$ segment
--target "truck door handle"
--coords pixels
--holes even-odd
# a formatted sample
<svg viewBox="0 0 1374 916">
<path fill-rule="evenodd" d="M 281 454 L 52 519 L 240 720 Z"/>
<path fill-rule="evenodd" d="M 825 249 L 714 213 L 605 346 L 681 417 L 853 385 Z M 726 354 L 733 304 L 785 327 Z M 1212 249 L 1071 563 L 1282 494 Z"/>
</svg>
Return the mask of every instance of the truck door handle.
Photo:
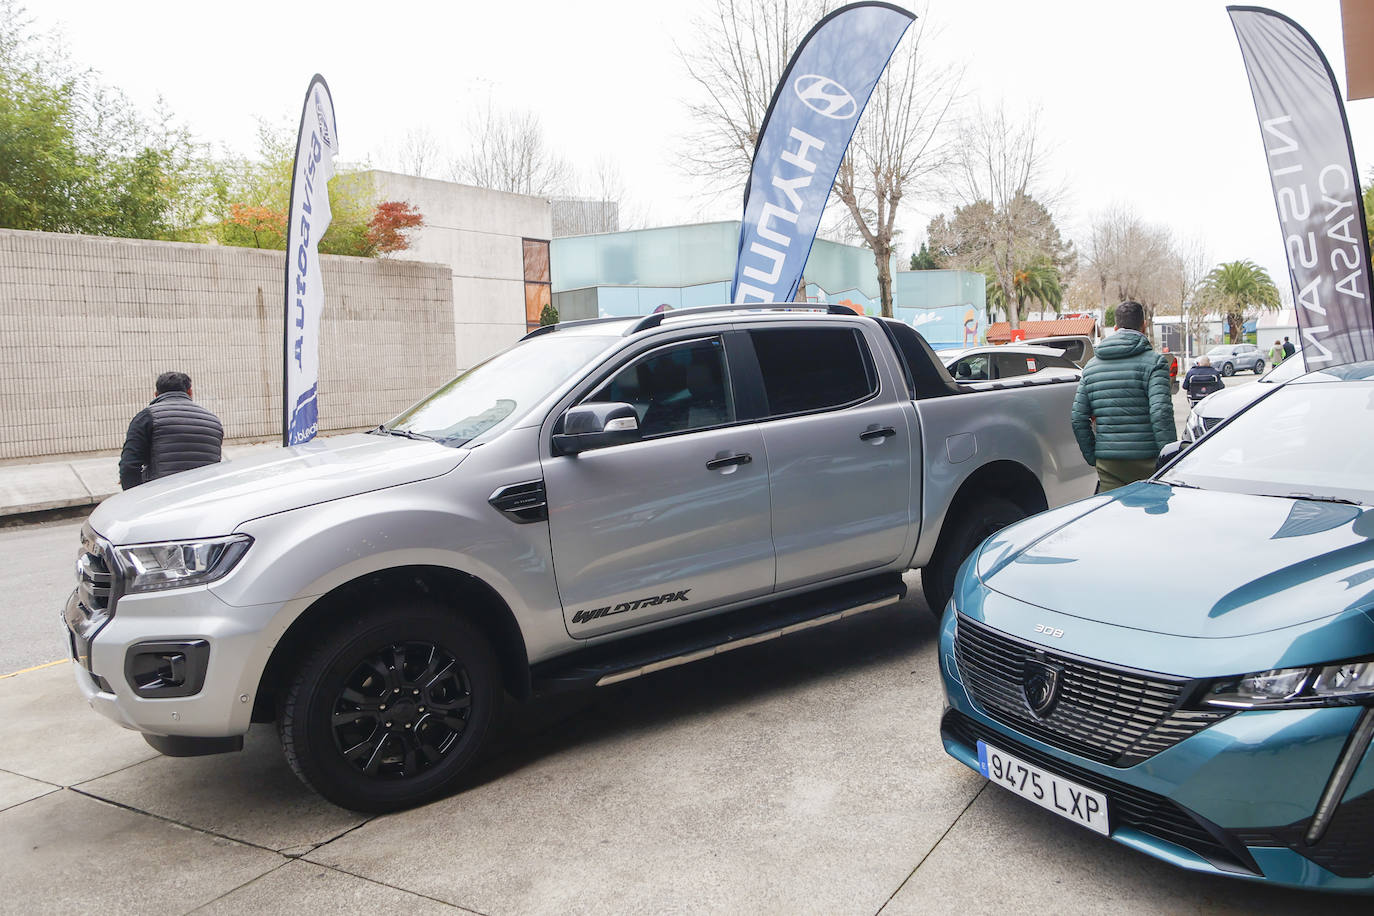
<svg viewBox="0 0 1374 916">
<path fill-rule="evenodd" d="M 752 462 L 752 456 L 747 453 L 736 453 L 738 454 L 715 458 L 707 461 L 705 465 L 708 470 L 717 470 L 732 466 L 744 465 Z"/>
<path fill-rule="evenodd" d="M 869 429 L 859 435 L 860 440 L 865 441 L 870 441 L 876 439 L 882 439 L 895 436 L 895 431 L 893 427 L 889 426 L 884 427 Z"/>
</svg>

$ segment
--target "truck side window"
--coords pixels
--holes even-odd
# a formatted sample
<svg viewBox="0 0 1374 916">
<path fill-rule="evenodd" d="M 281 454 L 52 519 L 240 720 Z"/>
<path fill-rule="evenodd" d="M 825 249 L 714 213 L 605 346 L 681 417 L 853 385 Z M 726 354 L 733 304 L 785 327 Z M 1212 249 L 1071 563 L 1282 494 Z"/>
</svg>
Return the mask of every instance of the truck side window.
<svg viewBox="0 0 1374 916">
<path fill-rule="evenodd" d="M 777 417 L 828 409 L 856 402 L 872 396 L 878 389 L 876 370 L 860 332 L 850 328 L 779 328 L 753 330 L 749 332 L 758 360 L 768 404 L 768 416 Z"/>
<path fill-rule="evenodd" d="M 719 338 L 710 338 L 657 349 L 630 363 L 586 398 L 584 402 L 623 402 L 633 405 L 639 418 L 641 435 L 646 438 L 734 423 L 735 413 L 722 342 Z"/>
</svg>

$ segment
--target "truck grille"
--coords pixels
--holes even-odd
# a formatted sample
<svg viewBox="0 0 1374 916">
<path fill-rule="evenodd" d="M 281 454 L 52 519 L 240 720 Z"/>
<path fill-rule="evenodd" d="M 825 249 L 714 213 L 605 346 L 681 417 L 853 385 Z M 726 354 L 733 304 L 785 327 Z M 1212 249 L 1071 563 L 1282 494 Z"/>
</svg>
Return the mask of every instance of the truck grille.
<svg viewBox="0 0 1374 916">
<path fill-rule="evenodd" d="M 992 719 L 1049 745 L 1110 766 L 1127 767 L 1137 764 L 1232 714 L 1229 710 L 1199 711 L 1178 708 L 1187 680 L 1095 664 L 1076 657 L 1050 652 L 1035 644 L 1021 642 L 960 615 L 955 646 L 961 678 L 976 705 Z M 1062 668 L 1058 702 L 1041 716 L 1031 710 L 1024 687 L 1026 661 L 1031 660 Z"/>
<path fill-rule="evenodd" d="M 110 609 L 113 587 L 113 577 L 109 561 L 89 527 L 83 527 L 81 552 L 77 557 L 78 599 L 87 618 L 98 615 L 105 615 Z"/>
</svg>

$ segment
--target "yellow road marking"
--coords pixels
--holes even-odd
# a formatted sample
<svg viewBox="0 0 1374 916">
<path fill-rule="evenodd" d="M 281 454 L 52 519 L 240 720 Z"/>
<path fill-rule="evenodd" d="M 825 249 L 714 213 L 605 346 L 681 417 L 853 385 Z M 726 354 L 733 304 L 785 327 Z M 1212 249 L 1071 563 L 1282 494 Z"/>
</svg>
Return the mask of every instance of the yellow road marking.
<svg viewBox="0 0 1374 916">
<path fill-rule="evenodd" d="M 71 660 L 66 658 L 34 666 L 5 674 L 0 674 L 0 679 L 4 679 L 13 677 L 22 674 L 55 666 L 69 662 Z"/>
</svg>

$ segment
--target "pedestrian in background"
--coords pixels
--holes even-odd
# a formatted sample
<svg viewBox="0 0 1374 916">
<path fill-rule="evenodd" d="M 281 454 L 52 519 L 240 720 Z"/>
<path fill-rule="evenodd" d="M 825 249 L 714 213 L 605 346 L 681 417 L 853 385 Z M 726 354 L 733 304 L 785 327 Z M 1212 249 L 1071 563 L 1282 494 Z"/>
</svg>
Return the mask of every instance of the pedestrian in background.
<svg viewBox="0 0 1374 916">
<path fill-rule="evenodd" d="M 1204 397 L 1224 388 L 1224 382 L 1220 374 L 1211 364 L 1210 358 L 1204 355 L 1198 358 L 1197 363 L 1188 370 L 1182 383 L 1182 387 L 1186 393 L 1190 403 L 1195 404 Z"/>
<path fill-rule="evenodd" d="M 1271 366 L 1276 366 L 1280 364 L 1285 357 L 1285 351 L 1280 340 L 1276 339 L 1273 344 L 1269 352 L 1269 360 Z"/>
<path fill-rule="evenodd" d="M 1296 347 L 1291 341 L 1288 336 L 1284 336 L 1282 346 L 1285 360 L 1293 356 L 1296 351 Z"/>
<path fill-rule="evenodd" d="M 1143 331 L 1143 306 L 1130 300 L 1116 307 L 1116 332 L 1097 346 L 1095 356 L 1085 366 L 1072 408 L 1072 426 L 1085 461 L 1097 468 L 1100 492 L 1105 492 L 1152 475 L 1160 449 L 1177 438 L 1170 387 L 1169 358 L 1155 352 Z"/>
<path fill-rule="evenodd" d="M 183 471 L 220 462 L 224 428 L 216 415 L 193 401 L 191 379 L 186 373 L 165 371 L 155 381 L 156 397 L 130 422 L 119 464 L 120 485 L 126 490 L 145 482 Z"/>
</svg>

